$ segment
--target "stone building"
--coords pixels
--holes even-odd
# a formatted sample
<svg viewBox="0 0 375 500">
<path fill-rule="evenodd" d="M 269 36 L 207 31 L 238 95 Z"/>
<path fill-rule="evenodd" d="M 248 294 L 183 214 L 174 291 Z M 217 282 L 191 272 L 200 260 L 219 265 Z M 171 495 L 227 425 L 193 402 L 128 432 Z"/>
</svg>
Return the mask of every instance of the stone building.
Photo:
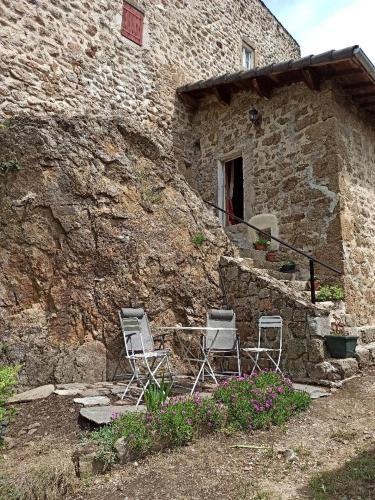
<svg viewBox="0 0 375 500">
<path fill-rule="evenodd" d="M 375 221 L 373 87 L 375 83 L 374 67 L 357 47 L 301 59 L 299 45 L 260 0 L 93 0 L 89 2 L 68 2 L 61 0 L 0 0 L 0 165 L 21 164 L 21 171 L 9 171 L 0 178 L 0 362 L 23 362 L 22 384 L 95 380 L 110 376 L 121 346 L 116 312 L 124 303 L 144 306 L 155 324 L 202 322 L 207 308 L 229 306 L 235 308 L 242 341 L 253 338 L 259 316 L 264 313 L 281 314 L 285 321 L 284 367 L 297 377 L 336 380 L 347 376 L 373 359 L 375 330 L 368 326 L 375 320 L 375 278 L 372 268 Z M 306 261 L 293 255 L 300 271 L 292 283 L 252 252 L 252 242 L 257 235 L 239 223 L 224 228 L 235 244 L 230 243 L 222 228 L 228 221 L 205 207 L 202 197 L 227 209 L 230 200 L 233 213 L 341 270 L 348 306 L 337 312 L 368 346 L 359 348 L 358 359 L 328 362 L 323 337 L 330 329 L 331 308 L 310 304 L 306 291 Z M 201 248 L 193 244 L 195 234 L 204 232 L 205 240 Z M 250 260 L 241 260 L 237 247 Z"/>
<path fill-rule="evenodd" d="M 375 69 L 362 51 L 356 46 L 340 51 L 336 51 L 283 64 L 277 64 L 247 72 L 241 72 L 186 86 L 180 89 L 180 95 L 195 99 L 197 107 L 191 117 L 192 140 L 186 142 L 187 155 L 193 158 L 190 170 L 190 181 L 205 199 L 218 202 L 223 209 L 228 204 L 229 177 L 231 170 L 235 188 L 231 200 L 237 215 L 261 228 L 271 229 L 274 235 L 342 271 L 346 295 L 347 312 L 353 314 L 362 323 L 375 322 L 375 276 L 373 264 L 375 257 L 374 245 L 375 225 Z M 240 225 L 228 228 L 233 236 L 242 232 L 251 246 L 258 236 Z M 308 270 L 308 259 L 299 259 L 301 269 Z M 323 276 L 328 271 L 319 266 L 318 273 Z M 250 114 L 259 114 L 255 123 Z"/>
</svg>

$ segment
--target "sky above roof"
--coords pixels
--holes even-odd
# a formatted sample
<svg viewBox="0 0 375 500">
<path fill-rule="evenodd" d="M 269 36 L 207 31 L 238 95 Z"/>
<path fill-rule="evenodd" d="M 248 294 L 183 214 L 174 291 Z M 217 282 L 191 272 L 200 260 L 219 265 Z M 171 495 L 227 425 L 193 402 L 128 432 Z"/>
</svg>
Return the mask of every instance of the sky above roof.
<svg viewBox="0 0 375 500">
<path fill-rule="evenodd" d="M 374 24 L 375 14 L 375 0 L 262 0 L 292 35 L 300 43 L 302 55 L 318 54 L 333 49 L 340 49 L 357 44 L 362 48 L 371 60 L 375 64 L 375 28 Z"/>
</svg>

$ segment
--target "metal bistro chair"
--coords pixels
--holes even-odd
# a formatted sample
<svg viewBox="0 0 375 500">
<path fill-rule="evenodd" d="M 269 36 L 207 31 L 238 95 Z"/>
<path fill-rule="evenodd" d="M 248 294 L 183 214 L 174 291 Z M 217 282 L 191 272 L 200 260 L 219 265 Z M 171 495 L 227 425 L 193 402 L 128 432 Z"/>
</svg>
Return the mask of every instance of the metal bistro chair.
<svg viewBox="0 0 375 500">
<path fill-rule="evenodd" d="M 119 313 L 120 323 L 124 339 L 124 347 L 122 355 L 130 364 L 132 374 L 131 378 L 126 387 L 122 397 L 124 399 L 134 380 L 143 387 L 136 404 L 138 406 L 142 399 L 147 388 L 152 381 L 160 388 L 160 385 L 157 379 L 157 373 L 165 364 L 172 384 L 173 382 L 173 377 L 167 351 L 163 349 L 159 350 L 155 350 L 154 340 L 150 330 L 147 316 L 143 309 L 137 309 L 123 308 Z M 164 345 L 164 335 L 158 335 L 162 342 L 162 348 Z M 146 373 L 143 377 L 140 369 L 143 365 Z"/>
<path fill-rule="evenodd" d="M 256 368 L 261 369 L 259 365 L 259 358 L 261 354 L 264 354 L 266 359 L 269 359 L 275 368 L 275 370 L 281 372 L 280 367 L 282 348 L 282 331 L 283 321 L 280 316 L 263 316 L 259 318 L 258 341 L 257 347 L 251 348 L 242 348 L 242 351 L 249 356 L 254 363 L 254 365 L 251 373 L 255 372 Z M 278 329 L 278 339 L 272 343 L 278 345 L 278 347 L 267 347 L 268 343 L 267 334 L 268 329 Z M 264 341 L 262 343 L 262 337 L 264 337 Z"/>
<path fill-rule="evenodd" d="M 240 351 L 240 346 L 239 337 L 235 327 L 236 317 L 233 310 L 221 310 L 213 309 L 208 311 L 207 316 L 207 332 L 203 339 L 203 347 L 206 358 L 211 354 L 222 361 L 221 366 L 222 371 L 216 375 L 230 375 L 241 374 Z M 237 371 L 224 371 L 223 362 L 225 360 L 233 359 L 237 359 Z M 228 328 L 228 330 L 221 330 L 215 331 L 214 328 Z M 204 370 L 202 373 L 202 380 L 204 380 Z"/>
</svg>

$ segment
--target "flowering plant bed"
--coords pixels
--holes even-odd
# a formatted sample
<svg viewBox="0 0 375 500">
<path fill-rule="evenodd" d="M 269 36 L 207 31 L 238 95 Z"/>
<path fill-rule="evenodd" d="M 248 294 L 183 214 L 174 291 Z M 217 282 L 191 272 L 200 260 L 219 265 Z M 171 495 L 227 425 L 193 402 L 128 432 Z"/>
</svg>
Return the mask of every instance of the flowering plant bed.
<svg viewBox="0 0 375 500">
<path fill-rule="evenodd" d="M 222 430 L 245 430 L 250 431 L 254 429 L 268 428 L 273 424 L 278 425 L 284 423 L 294 414 L 307 408 L 310 402 L 309 394 L 293 390 L 290 380 L 280 374 L 272 372 L 260 372 L 259 374 L 228 379 L 220 383 L 210 399 L 202 399 L 199 394 L 187 397 L 181 396 L 162 403 L 159 408 L 145 413 L 129 413 L 117 418 L 110 424 L 90 434 L 90 440 L 94 441 L 98 447 L 96 458 L 105 464 L 105 468 L 116 462 L 125 463 L 167 448 L 180 447 L 205 434 Z"/>
</svg>

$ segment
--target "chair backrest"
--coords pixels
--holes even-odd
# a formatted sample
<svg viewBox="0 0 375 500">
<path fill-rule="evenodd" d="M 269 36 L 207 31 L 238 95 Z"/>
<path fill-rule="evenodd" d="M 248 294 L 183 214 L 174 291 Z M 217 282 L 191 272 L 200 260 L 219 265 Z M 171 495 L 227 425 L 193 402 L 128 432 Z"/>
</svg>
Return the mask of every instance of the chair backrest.
<svg viewBox="0 0 375 500">
<path fill-rule="evenodd" d="M 259 320 L 258 346 L 260 347 L 262 343 L 262 332 L 264 337 L 264 344 L 267 344 L 268 339 L 267 338 L 267 330 L 272 329 L 278 329 L 277 336 L 272 341 L 273 345 L 278 344 L 278 348 L 282 348 L 282 331 L 283 321 L 281 316 L 261 316 Z M 269 345 L 264 345 L 264 347 L 269 347 Z"/>
<path fill-rule="evenodd" d="M 142 308 L 122 308 L 119 313 L 120 322 L 122 331 L 123 332 L 125 345 L 127 350 L 129 349 L 133 352 L 149 352 L 154 351 L 154 344 L 149 325 L 147 315 Z M 135 333 L 129 339 L 128 335 L 129 333 Z"/>
<path fill-rule="evenodd" d="M 207 316 L 207 327 L 212 328 L 229 328 L 233 330 L 219 330 L 221 331 L 210 330 L 206 332 L 205 343 L 206 348 L 212 350 L 231 350 L 235 349 L 237 337 L 235 329 L 235 314 L 233 310 L 221 310 L 213 309 L 208 311 Z"/>
</svg>

